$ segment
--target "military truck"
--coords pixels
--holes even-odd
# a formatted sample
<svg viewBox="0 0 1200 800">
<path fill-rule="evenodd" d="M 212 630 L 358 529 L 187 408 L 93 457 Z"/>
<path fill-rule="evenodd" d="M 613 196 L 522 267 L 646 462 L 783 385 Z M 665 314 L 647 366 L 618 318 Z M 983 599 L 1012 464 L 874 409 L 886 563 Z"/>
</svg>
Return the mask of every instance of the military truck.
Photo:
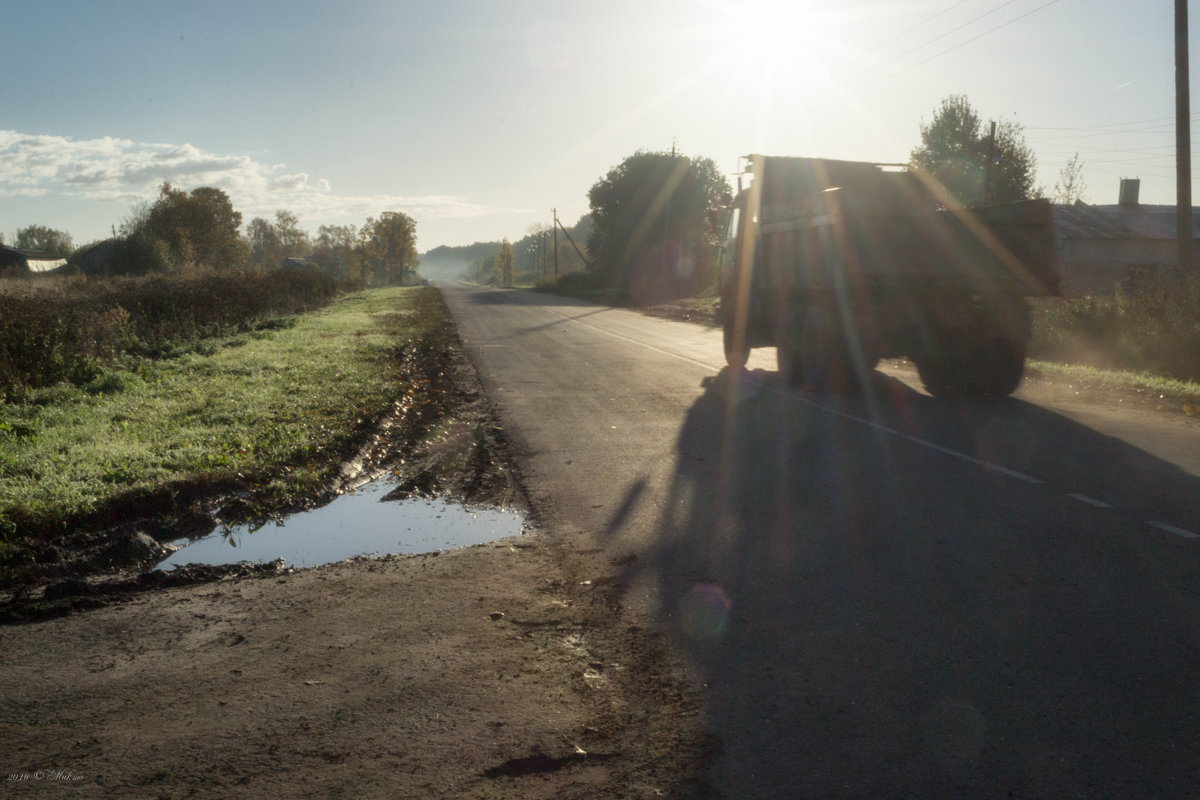
<svg viewBox="0 0 1200 800">
<path fill-rule="evenodd" d="M 748 155 L 750 183 L 732 201 L 729 234 L 720 259 L 720 311 L 727 364 L 743 367 L 752 347 L 775 346 L 779 371 L 786 380 L 827 392 L 860 386 L 881 359 L 903 357 L 915 362 L 924 386 L 935 396 L 1004 396 L 1015 390 L 1022 377 L 1031 325 L 1028 298 L 1057 294 L 1049 202 L 1042 200 L 968 208 L 957 207 L 929 176 L 905 166 L 825 159 Z"/>
</svg>

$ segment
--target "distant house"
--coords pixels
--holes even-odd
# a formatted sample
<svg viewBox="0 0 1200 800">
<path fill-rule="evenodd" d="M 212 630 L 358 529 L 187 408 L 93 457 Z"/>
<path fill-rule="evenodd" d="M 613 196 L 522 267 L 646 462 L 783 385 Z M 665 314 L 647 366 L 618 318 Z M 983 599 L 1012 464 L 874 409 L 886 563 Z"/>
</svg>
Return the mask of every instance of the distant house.
<svg viewBox="0 0 1200 800">
<path fill-rule="evenodd" d="M 0 276 L 8 277 L 19 276 L 26 276 L 37 273 L 46 273 L 63 266 L 67 263 L 66 259 L 61 259 L 48 258 L 42 251 L 21 250 L 0 244 Z"/>
<path fill-rule="evenodd" d="M 79 269 L 84 275 L 94 276 L 115 274 L 121 245 L 120 240 L 113 238 L 99 242 L 83 253 L 79 260 Z"/>
<path fill-rule="evenodd" d="M 1139 181 L 1135 179 L 1122 179 L 1118 205 L 1055 205 L 1054 223 L 1059 272 L 1065 292 L 1071 294 L 1110 294 L 1118 288 L 1175 267 L 1177 258 L 1176 209 L 1175 205 L 1143 205 L 1138 203 Z M 1197 225 L 1200 215 L 1194 213 L 1192 237 L 1195 241 L 1200 231 Z M 1200 257 L 1200 244 L 1195 250 Z"/>
</svg>

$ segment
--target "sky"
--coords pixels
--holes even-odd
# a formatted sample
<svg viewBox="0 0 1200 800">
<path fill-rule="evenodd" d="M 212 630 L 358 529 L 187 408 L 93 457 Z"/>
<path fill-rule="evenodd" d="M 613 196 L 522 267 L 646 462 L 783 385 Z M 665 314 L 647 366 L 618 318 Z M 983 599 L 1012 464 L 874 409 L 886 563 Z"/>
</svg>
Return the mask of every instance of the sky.
<svg viewBox="0 0 1200 800">
<path fill-rule="evenodd" d="M 418 250 L 521 237 L 534 225 L 550 225 L 553 208 L 568 226 L 588 211 L 587 189 L 638 149 L 711 158 L 733 183 L 741 155 L 758 153 L 886 162 L 905 162 L 943 97 L 963 93 L 983 118 L 1019 122 L 1038 161 L 1039 182 L 1050 192 L 1067 160 L 1078 152 L 1089 202 L 1115 204 L 1121 177 L 1140 178 L 1142 203 L 1175 203 L 1173 0 L 448 0 L 434 2 L 205 0 L 0 0 L 6 40 L 0 58 L 0 232 L 11 243 L 18 229 L 35 224 L 67 231 L 78 245 L 107 237 L 166 181 L 182 189 L 212 185 L 225 191 L 246 222 L 288 209 L 311 234 L 322 224 L 358 224 L 384 211 L 403 211 L 417 222 Z"/>
</svg>

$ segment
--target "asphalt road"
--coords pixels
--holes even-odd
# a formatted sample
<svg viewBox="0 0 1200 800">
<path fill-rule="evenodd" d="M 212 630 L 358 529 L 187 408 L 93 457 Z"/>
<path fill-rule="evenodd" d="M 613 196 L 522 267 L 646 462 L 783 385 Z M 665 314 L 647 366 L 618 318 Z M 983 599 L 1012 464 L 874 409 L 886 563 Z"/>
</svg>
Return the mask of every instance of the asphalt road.
<svg viewBox="0 0 1200 800">
<path fill-rule="evenodd" d="M 756 350 L 747 373 L 724 369 L 719 331 L 541 294 L 447 285 L 442 289 L 467 349 L 516 446 L 529 490 L 546 526 L 624 564 L 627 611 L 669 633 L 680 664 L 703 689 L 704 716 L 721 746 L 709 772 L 712 785 L 728 798 L 933 797 L 1183 797 L 1200 795 L 1200 427 L 1185 418 L 1028 387 L 999 403 L 935 402 L 902 370 L 885 370 L 856 397 L 816 396 L 777 385 L 772 349 Z"/>
</svg>

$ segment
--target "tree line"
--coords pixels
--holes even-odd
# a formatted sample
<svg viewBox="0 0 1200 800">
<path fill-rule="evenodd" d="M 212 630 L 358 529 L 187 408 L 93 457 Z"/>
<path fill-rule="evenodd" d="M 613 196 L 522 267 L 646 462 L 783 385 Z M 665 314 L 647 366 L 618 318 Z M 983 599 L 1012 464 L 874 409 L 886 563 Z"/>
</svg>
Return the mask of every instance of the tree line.
<svg viewBox="0 0 1200 800">
<path fill-rule="evenodd" d="M 386 210 L 377 217 L 368 217 L 362 225 L 321 225 L 315 237 L 300 229 L 298 217 L 288 210 L 278 210 L 273 219 L 253 218 L 242 231 L 242 216 L 225 192 L 215 187 L 200 187 L 187 191 L 163 182 L 156 200 L 136 205 L 113 239 L 74 248 L 70 234 L 36 224 L 18 230 L 14 245 L 17 249 L 43 252 L 47 258 L 66 258 L 70 266 L 91 274 L 115 275 L 120 274 L 186 273 L 200 270 L 262 272 L 278 269 L 289 259 L 316 267 L 336 277 L 363 284 L 411 282 L 417 268 L 416 223 L 408 214 Z"/>
</svg>

